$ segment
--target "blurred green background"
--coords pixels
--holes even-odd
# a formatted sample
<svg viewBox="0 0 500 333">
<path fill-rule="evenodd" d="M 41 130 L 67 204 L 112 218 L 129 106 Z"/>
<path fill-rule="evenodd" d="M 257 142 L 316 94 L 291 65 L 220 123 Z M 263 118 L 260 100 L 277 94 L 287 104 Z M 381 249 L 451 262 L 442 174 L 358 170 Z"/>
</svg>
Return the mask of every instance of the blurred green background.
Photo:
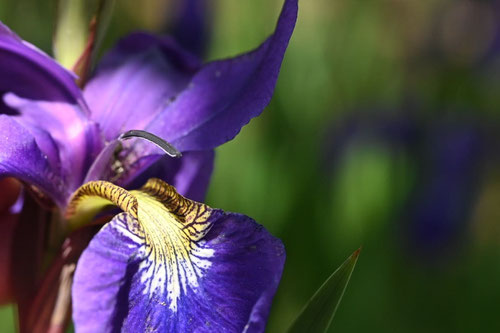
<svg viewBox="0 0 500 333">
<path fill-rule="evenodd" d="M 207 204 L 251 216 L 283 241 L 287 250 L 287 260 L 282 281 L 274 303 L 268 327 L 268 332 L 283 332 L 321 283 L 360 245 L 364 248 L 330 331 L 341 332 L 443 332 L 500 331 L 500 321 L 496 320 L 500 298 L 500 162 L 498 157 L 500 88 L 500 1 L 432 0 L 428 1 L 375 0 L 301 0 L 297 25 L 285 58 L 273 100 L 262 116 L 251 121 L 234 140 L 217 149 L 216 166 L 207 199 Z M 283 0 L 208 0 L 211 31 L 206 61 L 231 56 L 254 48 L 273 31 Z M 53 1 L 18 0 L 0 2 L 0 19 L 28 41 L 50 53 L 55 13 Z M 118 0 L 104 47 L 108 48 L 121 36 L 132 30 L 143 29 L 166 33 L 175 11 L 175 1 L 157 0 L 142 1 Z M 12 308 L 0 309 L 0 331 L 12 331 Z"/>
</svg>

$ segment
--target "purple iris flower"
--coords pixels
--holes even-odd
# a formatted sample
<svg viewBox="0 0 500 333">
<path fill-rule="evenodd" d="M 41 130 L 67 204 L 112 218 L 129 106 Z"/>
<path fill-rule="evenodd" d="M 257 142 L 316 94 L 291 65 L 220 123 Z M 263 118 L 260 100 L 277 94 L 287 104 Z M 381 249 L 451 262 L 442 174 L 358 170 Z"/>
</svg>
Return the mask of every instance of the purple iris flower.
<svg viewBox="0 0 500 333">
<path fill-rule="evenodd" d="M 75 76 L 39 50 L 22 40 L 5 26 L 0 24 L 0 177 L 15 177 L 24 184 L 24 206 L 16 217 L 36 231 L 36 220 L 28 221 L 26 215 L 33 196 L 45 207 L 50 207 L 50 216 L 66 239 L 58 258 L 63 262 L 80 241 L 83 252 L 78 258 L 74 278 L 68 273 L 68 265 L 57 264 L 58 269 L 49 269 L 49 274 L 33 283 L 47 287 L 47 281 L 60 281 L 50 306 L 36 305 L 51 297 L 37 297 L 27 306 L 32 316 L 43 316 L 36 309 L 50 309 L 45 327 L 64 326 L 64 308 L 70 308 L 64 296 L 72 279 L 72 318 L 78 332 L 125 331 L 162 331 L 259 332 L 264 330 L 270 306 L 281 276 L 285 255 L 282 243 L 249 217 L 212 208 L 196 201 L 202 201 L 211 175 L 215 147 L 233 138 L 250 119 L 260 114 L 271 99 L 283 57 L 295 24 L 297 13 L 297 0 L 286 0 L 274 33 L 257 49 L 236 57 L 204 64 L 194 55 L 183 49 L 172 38 L 136 33 L 123 39 L 105 56 L 84 88 L 80 89 L 75 82 Z M 144 130 L 166 140 L 183 154 L 180 159 L 165 158 L 153 144 L 135 139 L 125 142 L 119 137 L 129 130 Z M 86 236 L 78 238 L 88 224 L 96 224 L 95 214 L 104 219 L 111 203 L 125 212 L 115 212 L 87 245 Z M 41 330 L 29 324 L 25 330 Z M 7 224 L 0 220 L 0 229 Z"/>
</svg>

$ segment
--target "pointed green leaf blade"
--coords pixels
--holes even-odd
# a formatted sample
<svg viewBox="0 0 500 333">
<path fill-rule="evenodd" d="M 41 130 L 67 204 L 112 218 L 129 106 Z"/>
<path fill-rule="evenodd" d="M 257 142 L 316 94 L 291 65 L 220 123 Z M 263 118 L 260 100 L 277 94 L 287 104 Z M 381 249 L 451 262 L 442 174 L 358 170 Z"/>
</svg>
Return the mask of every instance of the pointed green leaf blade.
<svg viewBox="0 0 500 333">
<path fill-rule="evenodd" d="M 290 333 L 301 333 L 305 332 L 314 333 L 326 332 L 330 325 L 346 288 L 360 253 L 361 249 L 358 249 L 330 276 L 316 292 L 304 307 L 299 315 L 295 320 L 288 331 Z"/>
</svg>

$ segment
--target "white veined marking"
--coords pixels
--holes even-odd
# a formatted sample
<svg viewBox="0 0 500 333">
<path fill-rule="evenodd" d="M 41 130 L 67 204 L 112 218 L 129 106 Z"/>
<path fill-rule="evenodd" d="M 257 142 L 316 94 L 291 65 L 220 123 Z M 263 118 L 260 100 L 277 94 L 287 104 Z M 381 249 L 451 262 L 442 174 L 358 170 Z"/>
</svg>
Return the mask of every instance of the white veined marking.
<svg viewBox="0 0 500 333">
<path fill-rule="evenodd" d="M 145 237 L 139 250 L 140 254 L 144 259 L 139 266 L 140 280 L 144 287 L 143 293 L 151 298 L 160 295 L 166 295 L 168 308 L 173 311 L 177 311 L 179 298 L 190 290 L 196 293 L 199 288 L 199 280 L 212 265 L 210 259 L 214 254 L 214 250 L 206 247 L 203 239 L 195 243 L 182 228 L 183 224 L 177 220 L 173 214 L 166 210 L 162 204 L 151 197 L 143 196 L 138 196 L 138 215 L 142 222 Z"/>
</svg>

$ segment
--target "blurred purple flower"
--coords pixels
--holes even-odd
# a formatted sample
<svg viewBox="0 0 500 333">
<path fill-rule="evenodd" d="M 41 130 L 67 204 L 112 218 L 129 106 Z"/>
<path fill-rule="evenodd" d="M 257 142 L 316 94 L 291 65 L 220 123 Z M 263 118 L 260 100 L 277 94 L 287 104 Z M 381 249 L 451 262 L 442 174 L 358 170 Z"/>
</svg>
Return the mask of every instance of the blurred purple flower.
<svg viewBox="0 0 500 333">
<path fill-rule="evenodd" d="M 174 39 L 136 32 L 122 40 L 104 58 L 83 91 L 75 84 L 75 77 L 39 50 L 22 40 L 5 26 L 0 25 L 0 125 L 0 177 L 17 177 L 39 202 L 57 209 L 44 223 L 68 213 L 71 195 L 97 183 L 88 183 L 98 179 L 111 181 L 112 192 L 152 177 L 158 177 L 172 184 L 180 194 L 195 200 L 203 200 L 212 170 L 215 147 L 233 138 L 250 119 L 259 115 L 271 99 L 283 57 L 296 21 L 297 0 L 286 0 L 275 31 L 266 41 L 255 50 L 233 58 L 202 64 L 197 57 L 179 46 Z M 62 330 L 66 319 L 61 317 L 70 305 L 63 300 L 69 289 L 65 285 L 69 263 L 76 261 L 83 250 L 76 270 L 73 291 L 73 317 L 78 331 L 142 331 L 150 329 L 165 331 L 263 331 L 273 296 L 279 282 L 284 261 L 284 250 L 281 243 L 248 217 L 211 208 L 184 198 L 171 191 L 168 198 L 147 189 L 131 192 L 134 198 L 152 198 L 162 203 L 162 211 L 171 223 L 186 223 L 180 231 L 185 242 L 172 240 L 165 245 L 163 255 L 150 257 L 152 252 L 158 252 L 144 226 L 134 210 L 117 215 L 98 232 L 84 251 L 91 233 L 79 230 L 68 236 L 60 254 L 42 280 L 39 275 L 41 245 L 33 243 L 32 251 L 25 252 L 24 263 L 13 260 L 1 271 L 13 275 L 22 266 L 35 266 L 31 286 L 22 285 L 15 275 L 9 281 L 24 291 L 23 296 L 15 292 L 13 296 L 20 304 L 21 331 L 43 331 L 50 327 Z M 153 146 L 142 141 L 120 147 L 119 135 L 131 129 L 145 130 L 166 140 L 183 153 L 182 159 L 165 161 Z M 27 196 L 24 208 L 17 218 L 29 225 L 33 222 L 25 218 L 28 209 L 37 216 L 48 215 Z M 12 226 L 1 219 L 2 234 Z M 65 219 L 58 222 L 62 231 L 69 229 Z M 25 238 L 11 249 L 26 247 Z M 157 181 L 163 190 L 170 189 L 169 185 Z M 42 290 L 30 292 L 36 285 L 42 285 Z"/>
<path fill-rule="evenodd" d="M 472 121 L 467 122 L 449 119 L 437 121 L 425 129 L 422 136 L 417 154 L 419 172 L 416 187 L 411 196 L 405 219 L 409 221 L 408 237 L 410 241 L 410 246 L 420 255 L 427 259 L 448 254 L 450 249 L 455 249 L 457 243 L 465 230 L 466 224 L 470 219 L 481 182 L 482 170 L 484 163 L 484 138 L 479 127 Z"/>
<path fill-rule="evenodd" d="M 409 157 L 415 169 L 415 182 L 409 192 L 408 199 L 402 208 L 398 219 L 404 221 L 400 226 L 404 231 L 403 245 L 427 262 L 431 259 L 438 259 L 449 253 L 449 249 L 456 249 L 457 242 L 462 234 L 471 215 L 481 182 L 482 172 L 485 162 L 485 142 L 494 143 L 493 135 L 486 141 L 484 133 L 494 134 L 495 130 L 487 131 L 483 123 L 479 123 L 473 119 L 459 116 L 425 118 L 412 111 L 416 107 L 408 105 L 400 109 L 405 110 L 399 113 L 394 111 L 381 109 L 372 109 L 367 112 L 361 112 L 351 115 L 332 131 L 333 135 L 328 140 L 329 144 L 326 164 L 329 170 L 335 167 L 352 142 L 356 142 L 369 145 L 374 143 L 385 147 L 396 156 L 401 153 Z"/>
</svg>

